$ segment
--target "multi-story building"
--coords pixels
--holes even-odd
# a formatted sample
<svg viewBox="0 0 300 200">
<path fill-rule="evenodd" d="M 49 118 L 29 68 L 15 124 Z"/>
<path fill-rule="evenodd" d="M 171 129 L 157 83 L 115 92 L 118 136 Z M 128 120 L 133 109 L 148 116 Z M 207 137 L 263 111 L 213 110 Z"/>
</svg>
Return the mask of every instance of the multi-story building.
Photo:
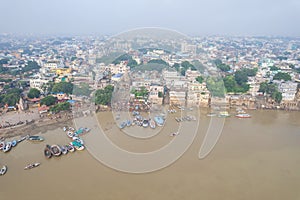
<svg viewBox="0 0 300 200">
<path fill-rule="evenodd" d="M 148 99 L 151 103 L 156 104 L 162 105 L 161 104 L 163 103 L 163 99 L 164 87 L 160 85 L 158 85 L 154 84 L 150 86 L 149 95 Z"/>
<path fill-rule="evenodd" d="M 295 97 L 297 90 L 298 83 L 293 82 L 289 81 L 287 82 L 283 82 L 279 84 L 278 88 L 279 90 L 282 94 L 282 101 L 292 101 L 296 98 Z"/>
</svg>

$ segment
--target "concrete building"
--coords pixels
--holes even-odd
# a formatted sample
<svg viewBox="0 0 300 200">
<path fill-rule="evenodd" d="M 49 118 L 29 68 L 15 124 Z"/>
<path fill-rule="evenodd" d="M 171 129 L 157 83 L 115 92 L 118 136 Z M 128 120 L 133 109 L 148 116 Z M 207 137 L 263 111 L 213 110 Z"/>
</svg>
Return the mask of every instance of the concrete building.
<svg viewBox="0 0 300 200">
<path fill-rule="evenodd" d="M 289 81 L 288 82 L 284 82 L 280 83 L 278 87 L 280 93 L 281 91 L 282 95 L 282 101 L 293 101 L 295 98 L 297 91 L 297 89 L 298 83 L 293 82 Z"/>
</svg>

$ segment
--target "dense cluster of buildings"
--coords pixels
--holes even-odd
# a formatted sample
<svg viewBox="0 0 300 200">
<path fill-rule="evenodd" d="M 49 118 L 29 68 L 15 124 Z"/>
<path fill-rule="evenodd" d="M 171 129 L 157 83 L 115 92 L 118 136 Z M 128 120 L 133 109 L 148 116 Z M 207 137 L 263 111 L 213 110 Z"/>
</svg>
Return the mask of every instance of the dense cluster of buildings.
<svg viewBox="0 0 300 200">
<path fill-rule="evenodd" d="M 223 76 L 216 67 L 213 61 L 217 59 L 229 66 L 230 70 L 224 73 L 232 74 L 243 68 L 258 68 L 257 75 L 248 78 L 249 90 L 246 94 L 227 94 L 225 103 L 231 106 L 243 106 L 251 108 L 270 107 L 276 105 L 258 90 L 262 82 L 275 83 L 282 94 L 282 101 L 278 106 L 286 109 L 293 108 L 299 108 L 298 88 L 300 65 L 300 41 L 292 38 L 239 37 L 226 37 L 180 38 L 175 41 L 171 38 L 162 40 L 158 42 L 146 38 L 132 39 L 116 38 L 109 41 L 102 37 L 76 37 L 68 38 L 52 37 L 38 38 L 24 37 L 20 38 L 9 35 L 1 35 L 0 44 L 6 43 L 0 47 L 0 59 L 8 59 L 7 63 L 1 65 L 12 70 L 18 70 L 26 66 L 28 61 L 35 61 L 41 68 L 33 73 L 27 72 L 12 78 L 22 79 L 29 82 L 31 88 L 37 88 L 43 93 L 47 93 L 47 86 L 49 82 L 71 82 L 78 86 L 81 82 L 88 83 L 91 89 L 103 89 L 108 85 L 112 85 L 123 81 L 124 75 L 130 77 L 129 84 L 130 90 L 144 88 L 148 91 L 147 102 L 151 104 L 177 104 L 191 106 L 209 106 L 215 101 L 207 87 L 206 83 L 197 81 L 197 77 Z M 166 67 L 159 70 L 151 69 L 158 62 L 150 64 L 147 70 L 138 70 L 129 64 L 129 60 L 123 60 L 117 64 L 99 59 L 104 57 L 108 57 L 115 52 L 122 52 L 128 54 L 137 65 L 150 63 L 154 60 L 164 62 Z M 174 67 L 175 63 L 180 64 L 187 61 L 193 64 L 197 69 L 186 69 L 184 74 Z M 272 78 L 279 72 L 287 73 L 292 77 L 292 81 L 276 81 Z M 12 77 L 8 75 L 1 74 L 2 78 Z"/>
</svg>

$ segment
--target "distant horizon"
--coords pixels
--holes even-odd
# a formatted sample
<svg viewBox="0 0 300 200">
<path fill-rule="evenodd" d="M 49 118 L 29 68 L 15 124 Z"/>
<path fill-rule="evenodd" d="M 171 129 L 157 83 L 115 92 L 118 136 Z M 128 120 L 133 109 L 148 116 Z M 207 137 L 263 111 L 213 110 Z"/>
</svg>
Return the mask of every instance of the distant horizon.
<svg viewBox="0 0 300 200">
<path fill-rule="evenodd" d="M 186 34 L 190 36 L 207 36 L 214 35 L 237 36 L 265 36 L 300 37 L 300 28 L 297 22 L 300 22 L 300 2 L 297 0 L 267 0 L 263 1 L 259 0 L 246 1 L 236 0 L 212 0 L 208 1 L 202 0 L 124 0 L 115 0 L 107 1 L 87 0 L 83 1 L 79 0 L 48 0 L 44 1 L 34 0 L 13 0 L 2 2 L 0 16 L 0 33 L 47 35 L 113 35 L 128 30 L 140 27 L 162 27 L 178 31 Z"/>
</svg>

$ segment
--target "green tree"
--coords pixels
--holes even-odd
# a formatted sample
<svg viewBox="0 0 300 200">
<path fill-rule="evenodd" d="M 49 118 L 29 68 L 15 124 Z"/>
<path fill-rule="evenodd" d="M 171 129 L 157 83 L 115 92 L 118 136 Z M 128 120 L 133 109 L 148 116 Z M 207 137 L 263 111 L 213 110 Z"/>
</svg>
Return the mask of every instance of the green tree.
<svg viewBox="0 0 300 200">
<path fill-rule="evenodd" d="M 198 83 L 203 83 L 204 79 L 204 77 L 200 76 L 199 75 L 196 79 L 196 81 L 200 82 Z"/>
<path fill-rule="evenodd" d="M 238 85 L 242 85 L 243 83 L 247 83 L 248 79 L 247 73 L 245 71 L 239 70 L 241 71 L 236 71 L 234 76 L 236 81 Z"/>
<path fill-rule="evenodd" d="M 225 97 L 225 89 L 223 81 L 221 78 L 212 77 L 208 77 L 206 81 L 207 87 L 210 92 L 211 93 L 213 97 Z"/>
<path fill-rule="evenodd" d="M 55 83 L 52 89 L 52 92 L 55 93 L 60 93 L 60 92 L 68 94 L 72 94 L 73 90 L 73 84 L 69 82 L 58 82 L 60 83 Z"/>
<path fill-rule="evenodd" d="M 236 92 L 237 83 L 236 82 L 234 76 L 230 75 L 231 76 L 227 76 L 223 79 L 225 88 L 226 88 L 226 91 L 230 93 L 232 92 Z"/>
<path fill-rule="evenodd" d="M 271 96 L 275 101 L 276 103 L 280 103 L 282 99 L 282 93 L 277 91 L 275 91 Z"/>
<path fill-rule="evenodd" d="M 109 105 L 111 103 L 112 93 L 114 89 L 113 86 L 109 85 L 107 86 L 103 89 L 96 90 L 95 95 L 95 104 L 100 105 Z"/>
<path fill-rule="evenodd" d="M 27 93 L 28 98 L 32 98 L 30 99 L 34 98 L 38 98 L 40 95 L 40 91 L 38 89 L 34 88 L 30 88 L 28 95 Z"/>
<path fill-rule="evenodd" d="M 273 77 L 273 80 L 279 80 L 290 81 L 291 80 L 291 76 L 287 73 L 279 72 Z"/>
<path fill-rule="evenodd" d="M 56 113 L 61 112 L 59 111 L 63 111 L 70 110 L 71 106 L 72 105 L 68 102 L 61 102 L 63 103 L 59 103 L 50 108 L 50 111 Z"/>
<path fill-rule="evenodd" d="M 55 104 L 56 102 L 56 98 L 54 96 L 50 95 L 40 100 L 40 104 L 43 105 L 50 106 Z"/>
<path fill-rule="evenodd" d="M 262 82 L 261 84 L 260 82 L 259 92 L 262 92 L 263 94 L 267 93 L 268 89 L 268 83 L 266 82 Z"/>
</svg>

